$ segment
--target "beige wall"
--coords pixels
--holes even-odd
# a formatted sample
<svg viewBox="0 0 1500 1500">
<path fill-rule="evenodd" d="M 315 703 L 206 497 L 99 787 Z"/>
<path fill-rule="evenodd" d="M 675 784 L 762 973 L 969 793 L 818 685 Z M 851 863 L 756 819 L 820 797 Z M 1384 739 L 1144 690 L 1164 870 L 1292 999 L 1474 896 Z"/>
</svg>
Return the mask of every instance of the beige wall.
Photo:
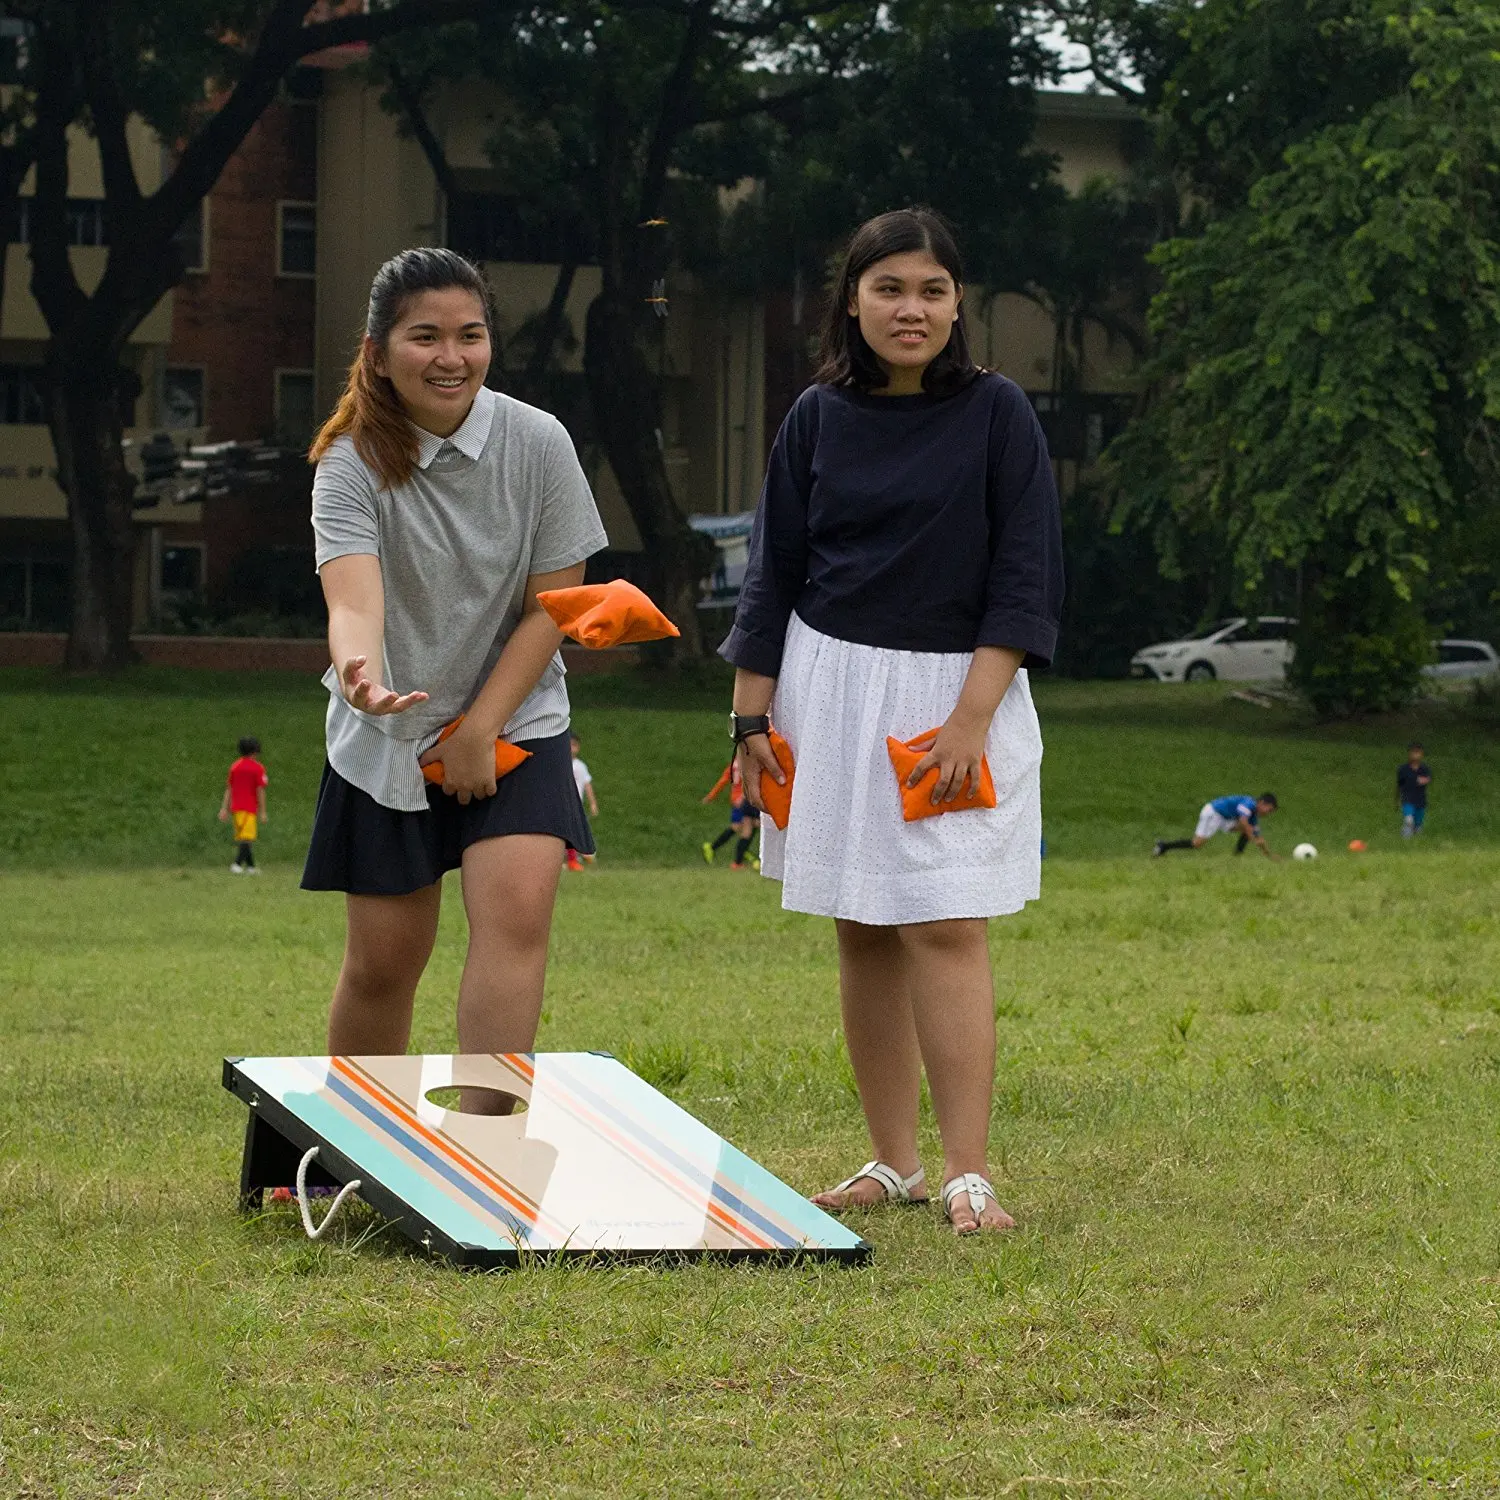
<svg viewBox="0 0 1500 1500">
<path fill-rule="evenodd" d="M 988 295 L 982 287 L 971 288 L 966 301 L 966 323 L 975 360 L 1002 373 L 1029 391 L 1058 389 L 1059 382 L 1054 367 L 1054 326 L 1050 313 L 1035 300 L 1016 294 Z M 1085 333 L 1080 388 L 1089 392 L 1122 393 L 1132 389 L 1133 353 L 1124 341 L 1110 338 L 1100 326 L 1090 324 Z"/>
<path fill-rule="evenodd" d="M 0 425 L 0 518 L 65 521 L 66 498 L 50 476 L 56 459 L 46 426 Z M 21 244 L 4 247 L 3 305 L 0 309 L 0 361 L 19 364 L 41 364 L 50 332 L 29 288 L 32 269 L 29 248 Z M 163 350 L 171 334 L 172 298 L 169 292 L 131 335 L 132 355 L 142 376 L 144 390 L 137 410 L 143 426 L 130 435 L 141 440 L 151 434 Z M 76 128 L 69 133 L 69 197 L 102 199 L 104 192 L 98 145 L 86 132 Z M 131 120 L 128 137 L 132 160 L 142 191 L 150 194 L 160 186 L 163 154 L 159 140 L 140 120 Z M 104 273 L 109 252 L 105 247 L 79 246 L 68 251 L 76 274 L 86 294 L 94 291 Z M 183 513 L 198 507 L 175 507 L 162 518 L 178 524 L 197 519 Z M 23 184 L 23 196 L 34 193 L 34 171 Z M 145 524 L 150 513 L 137 511 L 135 521 Z"/>
<path fill-rule="evenodd" d="M 497 334 L 502 344 L 513 338 L 527 319 L 544 312 L 550 302 L 559 269 L 556 265 L 521 262 L 486 262 L 483 268 L 491 288 L 497 323 Z M 583 341 L 587 309 L 599 292 L 601 278 L 598 266 L 584 266 L 576 272 L 564 311 L 571 338 L 559 340 L 556 367 L 568 373 L 581 373 L 583 368 Z"/>
<path fill-rule="evenodd" d="M 1058 157 L 1057 176 L 1069 193 L 1076 193 L 1092 178 L 1120 179 L 1129 171 L 1134 139 L 1142 130 L 1139 113 L 1128 102 L 1111 95 L 1042 91 L 1037 97 L 1037 121 L 1033 139 L 1037 147 Z"/>
<path fill-rule="evenodd" d="M 320 110 L 318 154 L 316 388 L 319 412 L 326 415 L 338 398 L 363 327 L 369 288 L 378 266 L 403 248 L 436 242 L 440 237 L 439 198 L 435 180 L 417 144 L 399 137 L 396 120 L 380 107 L 378 92 L 347 72 L 331 71 L 325 74 L 325 94 Z"/>
<path fill-rule="evenodd" d="M 45 341 L 49 335 L 45 319 L 31 294 L 30 285 L 32 269 L 29 246 L 12 244 L 6 247 L 4 270 L 3 308 L 0 312 L 0 338 Z M 132 345 L 165 344 L 171 335 L 172 293 L 167 293 L 129 338 Z M 103 247 L 81 246 L 71 248 L 69 252 L 76 276 L 85 293 L 92 293 L 103 276 L 109 251 Z"/>
<path fill-rule="evenodd" d="M 418 145 L 400 137 L 395 120 L 380 108 L 378 92 L 348 74 L 330 73 L 322 105 L 319 154 L 317 367 L 319 407 L 328 412 L 341 391 L 363 319 L 370 280 L 381 262 L 401 249 L 442 239 L 442 196 Z M 684 510 L 713 512 L 753 507 L 764 457 L 764 336 L 762 303 L 754 299 L 727 301 L 704 292 L 688 275 L 672 277 L 670 311 L 661 328 L 660 367 L 664 378 L 663 451 L 669 480 Z M 442 93 L 428 118 L 454 170 L 476 184 L 495 175 L 486 150 L 499 106 L 492 91 L 472 83 Z M 493 290 L 500 340 L 512 338 L 526 319 L 546 308 L 556 279 L 556 265 L 493 261 L 484 268 Z M 613 546 L 637 551 L 640 538 L 614 478 L 600 453 L 582 453 Z M 581 373 L 586 312 L 599 288 L 599 269 L 585 266 L 577 274 L 566 308 L 572 345 L 559 360 L 563 371 Z"/>
</svg>

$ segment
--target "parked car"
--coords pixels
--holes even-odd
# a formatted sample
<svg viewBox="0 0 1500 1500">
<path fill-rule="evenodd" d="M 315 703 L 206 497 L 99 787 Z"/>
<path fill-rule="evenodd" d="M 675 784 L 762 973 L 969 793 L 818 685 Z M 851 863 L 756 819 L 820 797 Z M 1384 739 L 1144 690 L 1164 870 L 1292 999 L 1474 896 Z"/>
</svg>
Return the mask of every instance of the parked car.
<svg viewBox="0 0 1500 1500">
<path fill-rule="evenodd" d="M 1425 676 L 1446 680 L 1486 678 L 1500 675 L 1500 656 L 1493 645 L 1485 641 L 1457 639 L 1445 639 L 1434 643 L 1437 660 L 1422 669 Z"/>
<path fill-rule="evenodd" d="M 1131 659 L 1131 675 L 1163 681 L 1282 681 L 1293 653 L 1291 634 L 1297 623 L 1293 618 L 1278 616 L 1224 618 L 1194 636 L 1142 648 Z"/>
</svg>

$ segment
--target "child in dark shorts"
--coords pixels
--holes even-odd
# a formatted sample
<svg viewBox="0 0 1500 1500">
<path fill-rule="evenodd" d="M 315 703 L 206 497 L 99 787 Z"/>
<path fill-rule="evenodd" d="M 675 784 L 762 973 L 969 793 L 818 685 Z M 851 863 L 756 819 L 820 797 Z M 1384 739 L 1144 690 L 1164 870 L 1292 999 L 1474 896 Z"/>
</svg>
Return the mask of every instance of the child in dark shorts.
<svg viewBox="0 0 1500 1500">
<path fill-rule="evenodd" d="M 712 841 L 705 841 L 701 847 L 706 863 L 713 864 L 716 851 L 732 839 L 738 839 L 730 869 L 740 871 L 748 865 L 753 869 L 759 870 L 759 861 L 748 857 L 749 848 L 759 828 L 759 812 L 746 800 L 738 761 L 733 759 L 710 791 L 701 801 L 712 802 L 727 785 L 730 792 L 729 826 Z"/>
</svg>

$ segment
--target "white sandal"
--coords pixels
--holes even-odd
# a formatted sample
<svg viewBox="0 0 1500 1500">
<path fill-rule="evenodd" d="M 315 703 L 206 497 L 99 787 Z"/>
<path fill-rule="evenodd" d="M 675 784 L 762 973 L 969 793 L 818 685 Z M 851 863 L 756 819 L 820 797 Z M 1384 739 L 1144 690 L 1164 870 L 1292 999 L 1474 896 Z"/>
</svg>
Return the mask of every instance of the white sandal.
<svg viewBox="0 0 1500 1500">
<path fill-rule="evenodd" d="M 998 1209 L 998 1198 L 990 1181 L 980 1174 L 971 1172 L 957 1175 L 943 1185 L 941 1195 L 945 1214 L 952 1223 L 951 1209 L 954 1201 L 963 1193 L 967 1192 L 969 1205 L 976 1221 L 974 1229 L 958 1230 L 962 1234 L 970 1234 L 978 1232 L 982 1226 L 979 1222 L 987 1202 L 993 1202 Z"/>
<path fill-rule="evenodd" d="M 890 1165 L 873 1159 L 853 1175 L 818 1196 L 846 1192 L 862 1179 L 875 1180 L 884 1190 L 884 1201 L 906 1204 L 926 1203 L 927 1199 L 915 1200 L 911 1197 L 912 1191 L 925 1184 L 925 1169 L 920 1165 L 910 1177 L 903 1177 Z M 861 1204 L 844 1204 L 843 1208 L 877 1206 Z"/>
</svg>

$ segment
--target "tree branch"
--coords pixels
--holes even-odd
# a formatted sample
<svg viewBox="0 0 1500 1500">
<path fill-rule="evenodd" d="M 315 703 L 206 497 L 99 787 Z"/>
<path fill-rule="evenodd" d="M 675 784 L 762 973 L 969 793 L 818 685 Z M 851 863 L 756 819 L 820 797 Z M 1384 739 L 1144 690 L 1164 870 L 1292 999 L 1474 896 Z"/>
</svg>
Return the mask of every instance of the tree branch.
<svg viewBox="0 0 1500 1500">
<path fill-rule="evenodd" d="M 132 217 L 142 197 L 128 146 L 128 121 L 130 113 L 120 93 L 110 55 L 108 6 L 94 2 L 85 7 L 79 50 L 84 87 L 99 149 L 106 200 L 111 210 L 111 237 L 125 231 L 124 216 Z"/>
<path fill-rule="evenodd" d="M 386 58 L 383 64 L 397 99 L 406 115 L 408 123 L 432 170 L 440 188 L 450 203 L 459 196 L 461 191 L 442 145 L 429 124 L 420 94 L 393 58 Z"/>
<path fill-rule="evenodd" d="M 651 139 L 642 176 L 637 218 L 644 220 L 658 216 L 673 151 L 679 136 L 692 125 L 696 67 L 705 43 L 713 33 L 713 0 L 694 0 L 674 65 L 661 90 L 662 105 Z"/>
<path fill-rule="evenodd" d="M 550 299 L 536 332 L 535 339 L 523 377 L 528 399 L 536 394 L 565 322 L 566 305 L 570 295 L 578 267 L 577 260 L 568 259 L 560 264 Z"/>
<path fill-rule="evenodd" d="M 220 109 L 188 143 L 170 176 L 147 202 L 151 223 L 143 228 L 143 239 L 168 241 L 196 204 L 211 190 L 223 168 L 274 97 L 283 75 L 299 59 L 332 47 L 379 40 L 407 29 L 499 17 L 520 9 L 520 0 L 404 0 L 385 9 L 308 25 L 301 23 L 306 11 L 305 0 L 276 0 L 243 73 Z"/>
<path fill-rule="evenodd" d="M 763 113 L 773 116 L 788 107 L 824 92 L 833 85 L 834 79 L 829 76 L 821 76 L 813 82 L 768 96 L 759 96 L 722 108 L 695 112 L 689 122 L 690 126 L 725 123 Z"/>
<path fill-rule="evenodd" d="M 80 93 L 71 50 L 64 40 L 37 32 L 34 43 L 40 52 L 36 109 L 36 179 L 31 228 L 31 289 L 54 337 L 66 337 L 67 328 L 88 302 L 74 272 L 68 246 L 67 194 L 69 185 L 68 130 L 78 112 Z"/>
</svg>

